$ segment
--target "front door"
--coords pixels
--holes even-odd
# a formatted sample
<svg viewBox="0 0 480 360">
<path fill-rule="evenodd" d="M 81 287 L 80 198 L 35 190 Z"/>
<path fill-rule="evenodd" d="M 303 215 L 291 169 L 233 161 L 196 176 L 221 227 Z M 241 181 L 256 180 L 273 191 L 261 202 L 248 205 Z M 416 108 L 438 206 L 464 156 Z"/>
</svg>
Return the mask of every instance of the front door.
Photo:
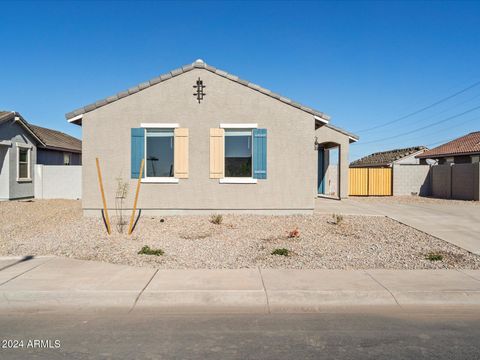
<svg viewBox="0 0 480 360">
<path fill-rule="evenodd" d="M 324 149 L 319 147 L 318 152 L 318 156 L 317 179 L 317 188 L 318 194 L 324 194 L 325 192 L 325 165 L 324 167 L 325 158 Z"/>
</svg>

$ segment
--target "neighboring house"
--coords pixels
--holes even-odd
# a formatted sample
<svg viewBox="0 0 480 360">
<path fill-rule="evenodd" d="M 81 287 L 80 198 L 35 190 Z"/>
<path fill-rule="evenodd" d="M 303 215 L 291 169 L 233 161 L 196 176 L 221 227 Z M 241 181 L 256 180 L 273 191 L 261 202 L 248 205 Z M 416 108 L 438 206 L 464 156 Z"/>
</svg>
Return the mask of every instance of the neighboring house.
<svg viewBox="0 0 480 360">
<path fill-rule="evenodd" d="M 141 209 L 152 214 L 175 213 L 249 212 L 264 213 L 311 213 L 324 172 L 325 162 L 324 152 L 333 147 L 339 147 L 339 196 L 343 198 L 348 196 L 348 159 L 349 143 L 359 140 L 355 135 L 331 125 L 328 116 L 198 60 L 193 63 L 67 114 L 68 121 L 83 126 L 83 143 L 82 200 L 84 213 L 99 215 L 102 208 L 95 159 L 99 157 L 108 206 L 113 208 L 118 177 L 130 179 L 130 195 L 125 206 L 132 206 L 133 194 L 142 159 L 146 158 L 138 204 Z"/>
<path fill-rule="evenodd" d="M 429 149 L 424 146 L 414 146 L 416 147 L 411 147 L 380 152 L 374 153 L 354 161 L 349 166 L 353 168 L 364 167 L 391 167 L 395 164 L 419 164 L 420 162 L 417 156 L 422 154 Z"/>
<path fill-rule="evenodd" d="M 476 163 L 480 162 L 480 131 L 476 131 L 434 148 L 417 156 L 424 164 L 429 158 L 431 163 L 435 162 L 440 165 L 445 164 L 455 164 Z"/>
<path fill-rule="evenodd" d="M 10 111 L 0 111 L 0 200 L 30 198 L 34 196 L 34 181 L 35 173 L 34 164 L 57 165 L 81 165 L 81 141 L 63 133 L 29 124 L 18 112 Z"/>
<path fill-rule="evenodd" d="M 37 147 L 37 164 L 50 165 L 82 165 L 82 158 L 81 154 L 82 150 L 82 144 L 81 140 L 61 132 L 54 130 L 29 124 L 29 126 L 45 145 Z"/>
</svg>

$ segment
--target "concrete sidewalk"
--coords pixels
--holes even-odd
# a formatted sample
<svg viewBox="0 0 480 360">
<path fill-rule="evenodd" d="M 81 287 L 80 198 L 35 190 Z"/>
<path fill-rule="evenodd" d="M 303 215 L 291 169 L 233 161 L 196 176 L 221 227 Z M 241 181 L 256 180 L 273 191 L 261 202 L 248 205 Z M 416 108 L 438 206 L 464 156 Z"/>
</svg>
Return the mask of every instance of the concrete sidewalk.
<svg viewBox="0 0 480 360">
<path fill-rule="evenodd" d="M 480 270 L 362 270 L 354 271 L 332 270 L 286 270 L 264 269 L 210 270 L 161 270 L 53 257 L 40 257 L 26 260 L 0 257 L 0 311 L 27 311 L 104 310 L 113 309 L 127 312 L 149 310 L 168 312 L 255 312 L 259 313 L 282 312 L 315 312 L 331 306 L 390 306 L 394 307 L 431 305 L 454 306 L 461 305 L 480 306 Z"/>
</svg>

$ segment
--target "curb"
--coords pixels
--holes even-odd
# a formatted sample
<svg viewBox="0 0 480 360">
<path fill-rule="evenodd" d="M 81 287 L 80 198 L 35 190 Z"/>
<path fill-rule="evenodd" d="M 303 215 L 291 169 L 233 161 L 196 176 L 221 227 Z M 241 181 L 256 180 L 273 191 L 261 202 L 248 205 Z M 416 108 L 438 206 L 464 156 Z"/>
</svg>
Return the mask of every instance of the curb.
<svg viewBox="0 0 480 360">
<path fill-rule="evenodd" d="M 113 310 L 127 313 L 138 311 L 156 311 L 168 313 L 212 312 L 229 313 L 245 312 L 249 313 L 318 312 L 328 308 L 360 307 L 366 309 L 380 306 L 398 308 L 413 306 L 480 306 L 480 270 L 297 270 L 291 269 L 173 270 L 161 270 L 53 257 L 44 257 L 16 263 L 12 258 L 6 260 L 0 275 L 0 311 L 104 311 Z"/>
</svg>

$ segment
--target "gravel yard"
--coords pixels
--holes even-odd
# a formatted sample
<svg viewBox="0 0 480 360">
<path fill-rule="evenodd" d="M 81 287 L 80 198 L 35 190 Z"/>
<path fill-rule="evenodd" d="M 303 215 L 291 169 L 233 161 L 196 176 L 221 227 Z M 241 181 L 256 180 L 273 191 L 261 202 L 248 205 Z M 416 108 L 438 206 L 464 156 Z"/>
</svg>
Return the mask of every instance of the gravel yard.
<svg viewBox="0 0 480 360">
<path fill-rule="evenodd" d="M 334 224 L 331 216 L 317 214 L 309 216 L 261 216 L 233 215 L 223 216 L 222 224 L 212 224 L 209 216 L 176 216 L 160 218 L 142 216 L 132 237 L 118 233 L 113 225 L 113 236 L 107 236 L 101 218 L 83 218 L 79 201 L 57 200 L 36 200 L 31 202 L 0 202 L 0 256 L 21 255 L 54 255 L 140 266 L 153 266 L 159 268 L 241 268 L 248 267 L 281 268 L 366 269 L 379 268 L 402 269 L 463 268 L 480 270 L 480 257 L 445 242 L 383 217 L 345 216 L 338 224 Z M 166 253 L 162 256 L 136 254 L 145 244 L 154 249 L 161 249 Z M 283 248 L 290 250 L 288 256 L 271 255 L 272 251 Z M 440 254 L 444 259 L 437 261 L 430 261 L 425 258 L 429 253 Z M 298 228 L 300 237 L 288 238 L 288 232 Z"/>
</svg>

